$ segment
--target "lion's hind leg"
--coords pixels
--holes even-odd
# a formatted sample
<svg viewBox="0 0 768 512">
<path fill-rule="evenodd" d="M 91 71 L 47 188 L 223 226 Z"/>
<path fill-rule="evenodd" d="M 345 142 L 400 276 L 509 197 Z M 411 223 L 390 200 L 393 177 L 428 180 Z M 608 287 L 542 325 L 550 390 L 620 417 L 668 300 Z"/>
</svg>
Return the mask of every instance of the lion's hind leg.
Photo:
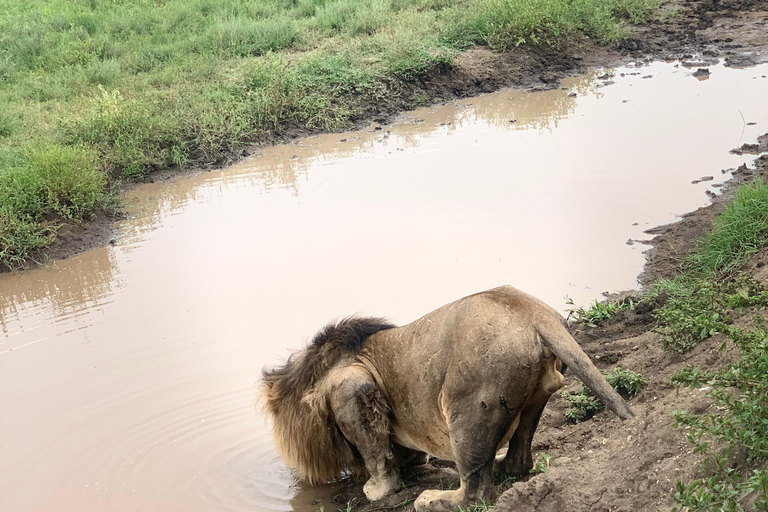
<svg viewBox="0 0 768 512">
<path fill-rule="evenodd" d="M 550 353 L 541 368 L 538 384 L 523 407 L 518 426 L 509 442 L 508 450 L 504 458 L 496 467 L 500 477 L 528 475 L 533 466 L 532 445 L 532 439 L 537 428 L 544 409 L 552 393 L 563 386 L 563 377 L 566 367 Z"/>
<path fill-rule="evenodd" d="M 493 474 L 496 450 L 510 430 L 514 429 L 523 404 L 511 395 L 509 399 L 489 392 L 481 395 L 473 395 L 452 403 L 446 415 L 450 420 L 448 425 L 451 445 L 460 480 L 460 488 L 453 490 L 424 490 L 416 501 L 415 505 L 416 511 L 445 512 L 452 512 L 481 503 L 490 504 L 494 495 Z"/>
<path fill-rule="evenodd" d="M 395 492 L 403 485 L 396 469 L 396 463 L 390 445 L 390 408 L 370 374 L 364 369 L 357 367 L 347 367 L 334 377 L 335 383 L 329 397 L 330 405 L 336 422 L 345 438 L 356 447 L 370 476 L 363 488 L 366 497 L 371 501 L 375 501 Z"/>
<path fill-rule="evenodd" d="M 519 476 L 527 475 L 533 467 L 533 461 L 531 445 L 534 433 L 537 427 L 546 403 L 551 395 L 538 387 L 526 403 L 520 415 L 520 421 L 517 428 L 509 442 L 507 453 L 497 466 L 498 477 Z"/>
</svg>

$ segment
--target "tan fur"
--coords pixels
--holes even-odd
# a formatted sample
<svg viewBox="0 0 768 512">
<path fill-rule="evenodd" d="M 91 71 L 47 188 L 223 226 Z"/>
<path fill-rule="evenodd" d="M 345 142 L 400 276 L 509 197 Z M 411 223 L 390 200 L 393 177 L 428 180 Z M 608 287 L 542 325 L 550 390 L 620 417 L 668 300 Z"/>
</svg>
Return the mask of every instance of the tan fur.
<svg viewBox="0 0 768 512">
<path fill-rule="evenodd" d="M 335 478 L 344 471 L 357 472 L 364 466 L 372 477 L 364 489 L 371 501 L 396 490 L 399 479 L 391 462 L 390 443 L 458 462 L 462 484 L 457 491 L 425 492 L 416 503 L 417 510 L 449 511 L 487 498 L 492 485 L 491 471 L 496 450 L 507 442 L 527 452 L 507 454 L 509 470 L 524 473 L 530 465 L 530 440 L 548 396 L 564 385 L 561 360 L 622 419 L 634 416 L 632 412 L 601 375 L 568 332 L 559 313 L 533 297 L 507 286 L 476 294 L 447 305 L 403 327 L 380 330 L 359 345 L 359 349 L 323 371 L 310 388 L 279 401 L 274 388 L 281 383 L 265 383 L 262 389 L 269 414 L 274 418 L 274 437 L 279 452 L 301 477 L 315 484 Z"/>
</svg>

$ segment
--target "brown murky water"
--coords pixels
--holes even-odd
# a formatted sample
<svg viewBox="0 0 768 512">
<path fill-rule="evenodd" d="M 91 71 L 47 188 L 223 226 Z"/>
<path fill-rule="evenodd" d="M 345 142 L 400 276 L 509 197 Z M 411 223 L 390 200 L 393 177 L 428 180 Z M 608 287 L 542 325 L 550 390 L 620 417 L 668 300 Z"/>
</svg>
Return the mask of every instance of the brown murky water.
<svg viewBox="0 0 768 512">
<path fill-rule="evenodd" d="M 312 138 L 295 145 L 272 148 L 234 168 L 142 187 L 128 198 L 133 215 L 119 226 L 118 244 L 29 272 L 0 276 L 0 507 L 9 511 L 316 511 L 329 490 L 305 489 L 296 484 L 273 451 L 265 420 L 253 411 L 255 383 L 261 366 L 278 363 L 330 319 L 356 312 L 386 316 L 401 324 L 463 295 L 508 282 L 564 310 L 565 295 L 584 305 L 602 292 L 632 287 L 643 263 L 642 246 L 626 240 L 647 238 L 641 231 L 708 202 L 704 191 L 727 177 L 719 172 L 753 158 L 730 155 L 727 151 L 768 131 L 768 67 L 737 70 L 716 66 L 706 81 L 699 81 L 685 68 L 663 63 L 616 71 L 611 87 L 595 73 L 565 83 L 566 89 L 528 94 L 509 91 L 409 114 L 388 128 Z M 714 175 L 714 181 L 690 184 L 704 175 Z"/>
</svg>

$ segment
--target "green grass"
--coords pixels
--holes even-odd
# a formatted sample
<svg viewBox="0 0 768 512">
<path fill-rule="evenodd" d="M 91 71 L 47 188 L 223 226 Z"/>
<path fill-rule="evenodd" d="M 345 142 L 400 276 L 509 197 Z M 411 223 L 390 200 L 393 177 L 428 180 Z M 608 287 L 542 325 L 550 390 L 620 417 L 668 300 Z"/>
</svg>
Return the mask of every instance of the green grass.
<svg viewBox="0 0 768 512">
<path fill-rule="evenodd" d="M 731 312 L 735 309 L 768 304 L 768 293 L 757 283 L 735 270 L 755 252 L 768 244 L 768 187 L 761 180 L 738 188 L 736 196 L 713 222 L 712 230 L 699 243 L 692 255 L 684 262 L 681 274 L 673 280 L 659 280 L 650 287 L 649 293 L 653 298 L 663 294 L 666 304 L 654 313 L 659 321 L 657 332 L 663 335 L 664 349 L 681 353 L 686 352 L 703 340 L 719 332 L 727 332 Z"/>
<path fill-rule="evenodd" d="M 591 418 L 598 413 L 605 409 L 603 402 L 593 394 L 591 390 L 583 386 L 577 393 L 563 392 L 561 395 L 569 406 L 565 413 L 565 417 L 568 422 L 573 423 L 584 421 Z M 645 386 L 646 382 L 643 376 L 630 370 L 624 370 L 617 366 L 612 373 L 605 373 L 606 379 L 617 392 L 625 398 L 633 398 Z"/>
<path fill-rule="evenodd" d="M 609 321 L 618 313 L 634 309 L 635 303 L 630 297 L 621 301 L 605 302 L 593 301 L 588 308 L 576 307 L 569 309 L 568 319 L 573 321 L 578 324 L 585 325 L 591 327 L 597 327 Z M 568 304 L 573 305 L 573 302 L 569 299 Z"/>
<path fill-rule="evenodd" d="M 738 188 L 736 197 L 714 221 L 712 230 L 701 243 L 699 248 L 689 261 L 690 267 L 701 273 L 724 272 L 730 271 L 745 261 L 758 250 L 768 244 L 768 187 L 761 180 L 753 184 Z"/>
<path fill-rule="evenodd" d="M 667 351 L 684 353 L 711 336 L 719 334 L 725 338 L 721 350 L 729 343 L 736 344 L 742 359 L 719 370 L 688 367 L 677 372 L 672 380 L 676 385 L 700 388 L 705 384 L 712 389 L 713 407 L 700 415 L 678 410 L 673 413 L 677 425 L 686 428 L 686 436 L 702 459 L 703 477 L 687 482 L 677 481 L 675 495 L 675 510 L 699 511 L 722 510 L 729 511 L 768 510 L 768 338 L 761 316 L 754 316 L 755 328 L 743 329 L 732 325 L 731 318 L 746 311 L 754 313 L 768 306 L 768 290 L 744 272 L 742 266 L 752 254 L 768 245 L 768 187 L 758 181 L 738 188 L 735 198 L 714 221 L 712 231 L 701 240 L 694 252 L 684 263 L 680 275 L 674 279 L 657 281 L 649 291 L 649 296 L 665 300 L 664 306 L 655 312 L 658 322 L 657 331 L 663 335 L 662 344 Z M 731 456 L 735 451 L 745 454 L 746 462 L 735 462 Z"/>
<path fill-rule="evenodd" d="M 59 149 L 72 148 L 94 155 L 82 180 L 93 182 L 93 173 L 102 173 L 104 182 L 139 179 L 154 170 L 220 161 L 239 145 L 266 140 L 293 128 L 338 131 L 390 104 L 399 107 L 410 100 L 401 97 L 403 82 L 415 82 L 431 70 L 450 68 L 457 53 L 475 43 L 506 50 L 525 43 L 556 46 L 572 36 L 608 43 L 622 39 L 624 23 L 641 21 L 654 12 L 662 0 L 237 0 L 72 0 L 0 0 L 0 115 L 0 154 L 30 155 L 39 140 Z M 25 253 L 23 240 L 36 241 L 28 248 L 44 246 L 54 228 L 41 220 L 61 210 L 61 202 L 46 203 L 46 194 L 32 216 L 5 204 L 0 265 L 17 266 Z M 92 211 L 93 197 L 85 193 L 83 204 L 68 204 L 68 212 L 85 219 Z M 0 158 L 0 176 L 19 172 L 4 158 Z M 22 181 L 3 176 L 5 187 Z M 414 101 L 424 101 L 414 88 Z"/>
</svg>

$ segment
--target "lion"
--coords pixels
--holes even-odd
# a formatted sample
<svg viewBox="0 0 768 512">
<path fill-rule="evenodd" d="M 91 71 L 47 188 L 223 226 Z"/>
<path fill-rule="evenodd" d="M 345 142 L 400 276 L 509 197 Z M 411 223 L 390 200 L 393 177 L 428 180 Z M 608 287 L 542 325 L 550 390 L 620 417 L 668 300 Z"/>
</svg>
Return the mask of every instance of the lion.
<svg viewBox="0 0 768 512">
<path fill-rule="evenodd" d="M 508 285 L 471 295 L 444 306 L 407 325 L 398 328 L 379 318 L 348 318 L 322 328 L 307 347 L 291 356 L 284 366 L 263 370 L 261 397 L 264 408 L 273 421 L 273 435 L 278 452 L 300 478 L 317 485 L 349 474 L 369 474 L 362 490 L 370 501 L 379 500 L 402 489 L 401 468 L 426 462 L 428 456 L 455 461 L 461 485 L 455 490 L 424 490 L 415 501 L 416 511 L 449 512 L 493 498 L 494 469 L 506 475 L 526 475 L 533 466 L 531 440 L 549 396 L 565 385 L 562 373 L 567 365 L 622 421 L 635 414 L 604 378 L 569 333 L 563 317 L 543 302 Z M 496 452 L 508 443 L 507 454 L 496 462 Z"/>
</svg>

